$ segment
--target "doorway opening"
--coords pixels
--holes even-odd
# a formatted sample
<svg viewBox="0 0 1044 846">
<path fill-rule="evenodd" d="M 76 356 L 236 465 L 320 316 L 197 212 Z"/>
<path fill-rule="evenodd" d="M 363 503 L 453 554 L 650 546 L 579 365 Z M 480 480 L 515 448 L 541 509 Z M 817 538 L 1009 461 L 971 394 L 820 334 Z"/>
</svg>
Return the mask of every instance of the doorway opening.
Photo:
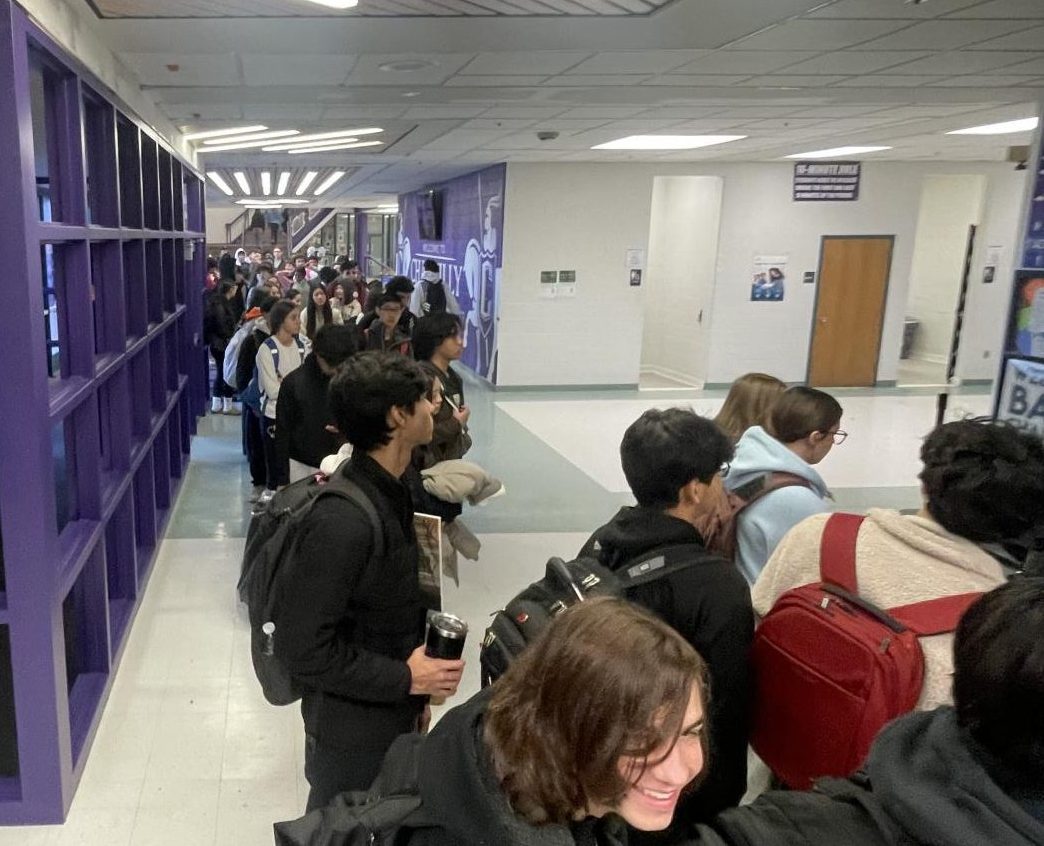
<svg viewBox="0 0 1044 846">
<path fill-rule="evenodd" d="M 643 338 L 640 367 L 640 389 L 645 390 L 664 390 L 703 387 L 706 380 L 713 298 L 716 274 L 723 188 L 723 178 L 708 176 L 668 176 L 654 177 L 644 297 Z"/>
<path fill-rule="evenodd" d="M 934 175 L 924 177 L 909 281 L 903 341 L 897 368 L 897 384 L 901 386 L 945 386 L 948 382 L 948 366 L 958 350 L 959 336 L 958 308 L 976 227 L 980 222 L 986 188 L 986 177 L 977 175 Z"/>
</svg>

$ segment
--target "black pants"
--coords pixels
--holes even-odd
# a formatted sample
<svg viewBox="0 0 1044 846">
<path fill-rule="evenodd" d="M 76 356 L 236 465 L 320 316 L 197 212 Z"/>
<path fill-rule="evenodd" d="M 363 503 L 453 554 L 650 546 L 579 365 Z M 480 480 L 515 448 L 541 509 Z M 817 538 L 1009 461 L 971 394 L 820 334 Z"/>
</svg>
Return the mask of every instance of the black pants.
<svg viewBox="0 0 1044 846">
<path fill-rule="evenodd" d="M 310 789 L 306 811 L 324 807 L 339 793 L 354 790 L 368 790 L 377 775 L 384 758 L 384 752 L 371 749 L 348 749 L 320 744 L 313 735 L 306 734 L 305 763 L 305 773 Z"/>
<path fill-rule="evenodd" d="M 211 354 L 215 363 L 215 373 L 213 385 L 213 397 L 218 398 L 230 398 L 234 396 L 235 392 L 223 379 L 223 368 L 225 356 L 224 350 L 219 351 L 211 347 Z"/>
<path fill-rule="evenodd" d="M 277 452 L 274 434 L 275 430 L 275 421 L 263 416 L 262 421 L 264 437 L 264 453 L 266 468 L 266 488 L 273 491 L 289 483 L 289 469 L 288 465 L 280 467 Z"/>
<path fill-rule="evenodd" d="M 265 486 L 267 482 L 267 466 L 264 441 L 264 434 L 262 418 L 250 408 L 244 406 L 242 418 L 243 420 L 245 448 L 252 482 L 253 486 Z"/>
<path fill-rule="evenodd" d="M 273 245 L 278 244 L 279 240 L 280 224 L 278 223 L 269 223 L 268 226 L 271 238 Z"/>
</svg>

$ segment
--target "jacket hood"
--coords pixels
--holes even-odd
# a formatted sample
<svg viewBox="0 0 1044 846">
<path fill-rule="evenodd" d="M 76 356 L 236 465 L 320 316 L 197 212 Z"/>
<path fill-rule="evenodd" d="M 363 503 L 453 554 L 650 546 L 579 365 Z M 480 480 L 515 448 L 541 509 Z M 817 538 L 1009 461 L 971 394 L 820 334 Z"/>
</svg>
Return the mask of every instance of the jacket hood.
<svg viewBox="0 0 1044 846">
<path fill-rule="evenodd" d="M 575 842 L 569 830 L 562 826 L 535 827 L 520 820 L 512 811 L 495 778 L 482 738 L 482 721 L 492 690 L 487 688 L 462 705 L 448 712 L 439 722 L 425 741 L 418 772 L 419 789 L 426 816 L 433 819 L 450 834 L 459 846 L 573 846 Z"/>
<path fill-rule="evenodd" d="M 657 547 L 676 544 L 703 544 L 703 539 L 695 527 L 681 519 L 666 514 L 654 508 L 636 507 L 622 507 L 611 521 L 596 531 L 586 550 L 612 569 L 616 563 L 623 563 Z"/>
<path fill-rule="evenodd" d="M 814 468 L 765 431 L 761 426 L 753 426 L 746 431 L 737 443 L 730 470 L 725 483 L 727 488 L 731 490 L 768 472 L 787 472 L 807 480 L 820 498 L 828 497 L 829 492 L 823 479 Z"/>
<path fill-rule="evenodd" d="M 1044 842 L 1044 825 L 999 787 L 974 750 L 974 741 L 958 726 L 954 708 L 944 707 L 932 711 L 909 715 L 894 722 L 878 736 L 866 765 L 875 798 L 884 812 L 905 834 L 904 842 L 953 846 L 1042 846 Z"/>
</svg>

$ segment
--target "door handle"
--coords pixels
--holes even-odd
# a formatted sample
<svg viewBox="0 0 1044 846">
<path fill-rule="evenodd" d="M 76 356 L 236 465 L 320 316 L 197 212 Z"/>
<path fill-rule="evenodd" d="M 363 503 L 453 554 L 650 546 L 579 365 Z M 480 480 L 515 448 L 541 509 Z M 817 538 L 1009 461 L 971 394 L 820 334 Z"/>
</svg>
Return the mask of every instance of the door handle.
<svg viewBox="0 0 1044 846">
<path fill-rule="evenodd" d="M 819 317 L 819 322 L 824 325 L 828 324 L 828 319 L 825 317 Z"/>
</svg>

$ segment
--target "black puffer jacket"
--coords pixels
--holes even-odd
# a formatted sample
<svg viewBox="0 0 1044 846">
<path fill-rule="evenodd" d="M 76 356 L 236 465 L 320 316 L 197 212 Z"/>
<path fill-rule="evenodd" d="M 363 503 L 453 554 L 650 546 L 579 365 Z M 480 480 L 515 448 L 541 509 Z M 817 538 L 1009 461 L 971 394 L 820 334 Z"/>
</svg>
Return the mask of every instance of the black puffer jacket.
<svg viewBox="0 0 1044 846">
<path fill-rule="evenodd" d="M 901 717 L 884 729 L 873 746 L 864 772 L 851 780 L 823 779 L 812 792 L 769 792 L 749 806 L 724 812 L 710 827 L 700 827 L 691 843 L 709 846 L 819 846 L 825 844 L 857 846 L 1044 846 L 1044 772 L 1031 784 L 1021 783 L 1007 774 L 958 726 L 954 709 L 946 707 Z"/>
<path fill-rule="evenodd" d="M 225 350 L 229 341 L 235 333 L 238 320 L 238 315 L 234 304 L 235 300 L 229 300 L 218 289 L 208 294 L 205 301 L 204 320 L 204 341 L 211 350 L 220 354 Z"/>
</svg>

